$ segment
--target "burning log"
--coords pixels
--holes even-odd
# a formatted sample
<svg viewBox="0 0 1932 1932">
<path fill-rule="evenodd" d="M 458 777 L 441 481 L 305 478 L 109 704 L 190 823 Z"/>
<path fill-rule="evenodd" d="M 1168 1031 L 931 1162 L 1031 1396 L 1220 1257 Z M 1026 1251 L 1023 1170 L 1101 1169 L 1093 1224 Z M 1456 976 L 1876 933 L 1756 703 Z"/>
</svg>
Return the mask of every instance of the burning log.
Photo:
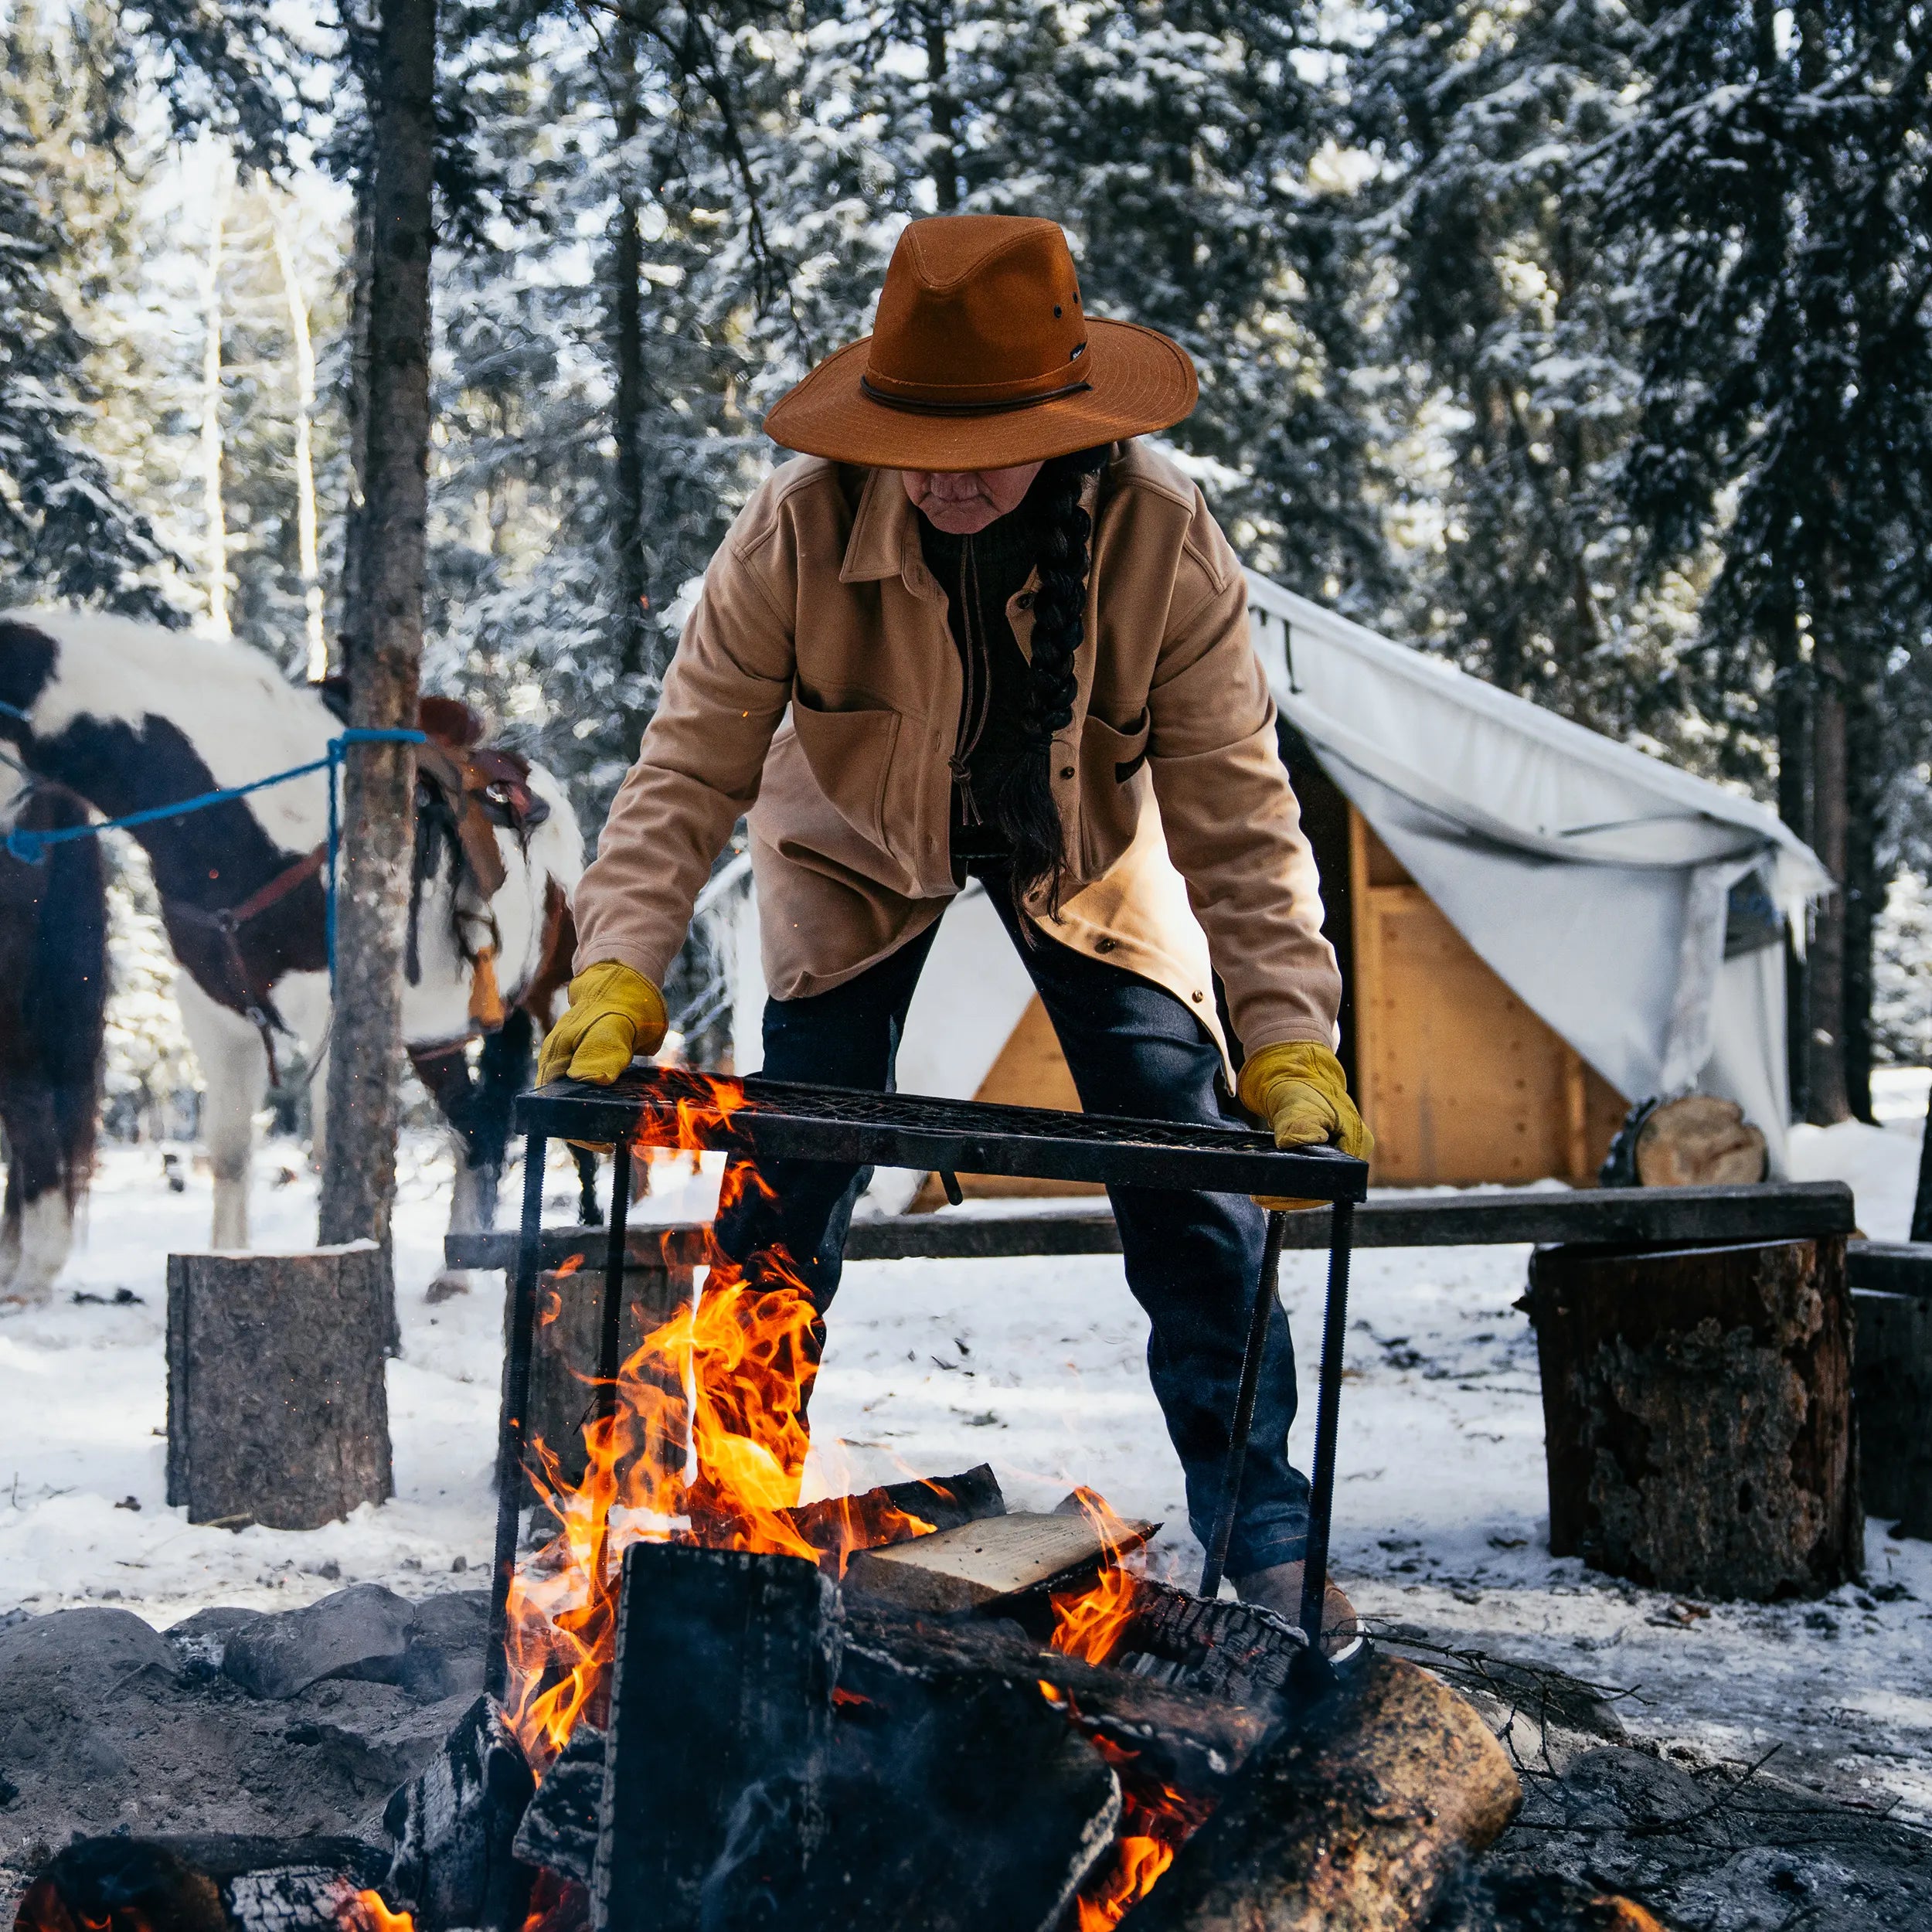
<svg viewBox="0 0 1932 1932">
<path fill-rule="evenodd" d="M 1423 1923 L 1468 1854 L 1491 1844 L 1515 1815 L 1522 1791 L 1502 1749 L 1474 1707 L 1434 1676 L 1400 1659 L 1377 1656 L 1359 1681 L 1335 1692 L 1248 1763 L 1208 1822 L 1185 1844 L 1153 1896 L 1133 1914 L 1134 1932 L 1403 1932 Z"/>
<path fill-rule="evenodd" d="M 1536 1330 L 1545 1412 L 1553 1554 L 1580 1554 L 1593 1566 L 1665 1590 L 1759 1600 L 1794 1592 L 1815 1595 L 1862 1574 L 1864 1533 L 1852 1409 L 1852 1319 L 1842 1236 L 1633 1254 L 1556 1247 L 1533 1257 L 1527 1304 Z"/>
<path fill-rule="evenodd" d="M 535 1784 L 529 1764 L 498 1707 L 487 1697 L 478 1697 L 425 1770 L 393 1794 L 384 1811 L 383 1823 L 396 1845 L 384 1888 L 389 1896 L 406 1903 L 422 1932 L 441 1932 L 455 1927 L 511 1927 L 521 1923 L 532 1872 L 514 1855 L 513 1845 Z"/>
<path fill-rule="evenodd" d="M 386 1861 L 380 1849 L 352 1838 L 325 1838 L 291 1841 L 222 1834 L 142 1838 L 117 1836 L 76 1838 L 49 1863 L 23 1897 L 16 1920 L 17 1932 L 334 1932 L 356 1918 L 357 1898 L 378 1883 Z"/>
<path fill-rule="evenodd" d="M 916 1925 L 923 1932 L 1048 1932 L 1060 1923 L 1077 1889 L 1109 1847 L 1122 1812 L 1115 1774 L 1032 1684 L 927 1679 L 906 1672 L 894 1678 L 869 1673 L 865 1693 L 842 1687 L 827 1787 L 828 1835 L 806 1869 L 798 1900 L 784 1915 L 792 1925 L 875 1932 Z"/>
<path fill-rule="evenodd" d="M 811 1564 L 798 1558 L 671 1544 L 634 1543 L 624 1554 L 611 1705 L 611 1738 L 591 1897 L 596 1932 L 675 1932 L 733 1923 L 749 1896 L 794 1889 L 823 1832 L 825 1771 L 840 1638 L 837 1589 Z"/>
<path fill-rule="evenodd" d="M 894 1683 L 907 1676 L 965 1689 L 992 1682 L 1026 1689 L 1048 1685 L 1082 1732 L 1138 1762 L 1163 1781 L 1193 1792 L 1216 1792 L 1266 1739 L 1279 1719 L 1270 1705 L 1248 1708 L 1042 1649 L 1019 1628 L 1005 1621 L 937 1621 L 910 1615 L 886 1604 L 855 1598 L 847 1603 L 841 1689 L 884 1699 Z"/>
<path fill-rule="evenodd" d="M 955 1476 L 908 1481 L 876 1488 L 857 1495 L 825 1498 L 784 1512 L 806 1541 L 828 1556 L 836 1557 L 845 1551 L 879 1549 L 933 1532 L 944 1532 L 1006 1514 L 1005 1501 L 992 1467 L 983 1464 Z"/>
<path fill-rule="evenodd" d="M 1005 1600 L 1091 1575 L 1122 1549 L 1135 1547 L 1153 1534 L 1155 1526 L 1145 1523 L 1104 1526 L 1082 1513 L 1006 1514 L 881 1549 L 855 1551 L 848 1564 L 844 1580 L 849 1591 L 886 1599 L 912 1610 L 940 1614 L 968 1610 L 984 1613 Z"/>
<path fill-rule="evenodd" d="M 523 1815 L 512 1849 L 515 1858 L 526 1866 L 546 1869 L 587 1889 L 593 1879 L 605 1780 L 607 1733 L 593 1725 L 582 1724 L 552 1763 Z"/>
<path fill-rule="evenodd" d="M 383 1356 L 390 1304 L 385 1258 L 372 1243 L 360 1242 L 298 1254 L 171 1254 L 168 1262 L 167 1369 L 168 1402 L 166 1498 L 195 1522 L 310 1529 L 347 1516 L 361 1503 L 385 1502 L 393 1491 Z"/>
</svg>

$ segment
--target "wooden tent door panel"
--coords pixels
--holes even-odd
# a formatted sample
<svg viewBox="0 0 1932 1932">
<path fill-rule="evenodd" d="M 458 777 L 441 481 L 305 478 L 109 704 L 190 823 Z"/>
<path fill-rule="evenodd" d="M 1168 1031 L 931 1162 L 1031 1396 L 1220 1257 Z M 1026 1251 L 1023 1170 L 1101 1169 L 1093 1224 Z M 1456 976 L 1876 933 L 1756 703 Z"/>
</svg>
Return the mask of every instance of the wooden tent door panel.
<svg viewBox="0 0 1932 1932">
<path fill-rule="evenodd" d="M 1364 1114 L 1377 1138 L 1372 1179 L 1386 1185 L 1512 1184 L 1557 1176 L 1581 1185 L 1592 1180 L 1623 1111 L 1623 1102 L 1481 960 L 1421 888 L 1414 884 L 1358 814 L 1351 815 L 1359 1073 Z"/>
</svg>

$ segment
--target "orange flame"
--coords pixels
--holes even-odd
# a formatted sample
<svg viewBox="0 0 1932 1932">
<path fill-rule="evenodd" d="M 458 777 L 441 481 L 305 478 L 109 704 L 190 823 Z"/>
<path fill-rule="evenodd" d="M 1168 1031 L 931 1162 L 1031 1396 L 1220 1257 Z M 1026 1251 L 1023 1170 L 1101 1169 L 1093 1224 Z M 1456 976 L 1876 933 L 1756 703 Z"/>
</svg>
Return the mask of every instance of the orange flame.
<svg viewBox="0 0 1932 1932">
<path fill-rule="evenodd" d="M 1133 1540 L 1131 1532 L 1097 1492 L 1084 1487 L 1074 1491 L 1074 1498 L 1097 1535 L 1110 1560 L 1097 1580 L 1083 1591 L 1056 1594 L 1051 1600 L 1056 1620 L 1050 1641 L 1053 1650 L 1091 1664 L 1106 1664 L 1117 1648 L 1132 1620 L 1137 1595 L 1137 1577 L 1121 1564 L 1121 1556 Z"/>
<path fill-rule="evenodd" d="M 413 1917 L 408 1912 L 392 1912 L 378 1893 L 370 1889 L 357 1892 L 341 1911 L 339 1921 L 347 1932 L 414 1932 Z"/>
<path fill-rule="evenodd" d="M 1165 1784 L 1144 1786 L 1122 1770 L 1123 1818 L 1111 1866 L 1090 1877 L 1077 1896 L 1077 1932 L 1110 1932 L 1149 1893 L 1172 1864 L 1179 1849 L 1205 1820 L 1211 1807 L 1202 1801 L 1190 1799 Z"/>
<path fill-rule="evenodd" d="M 855 1522 L 852 1512 L 832 1512 L 829 1534 L 810 1541 L 786 1513 L 797 1503 L 810 1443 L 804 1410 L 819 1359 L 821 1334 L 815 1307 L 786 1254 L 764 1250 L 753 1273 L 716 1257 L 695 1300 L 648 1335 L 618 1372 L 611 1414 L 594 1417 L 583 1430 L 587 1463 L 582 1481 L 570 1485 L 548 1446 L 533 1441 L 532 1481 L 556 1529 L 513 1578 L 509 1604 L 509 1722 L 539 1775 L 583 1719 L 603 1717 L 614 1645 L 616 1563 L 624 1548 L 638 1539 L 691 1541 L 713 1547 L 789 1554 L 842 1567 L 852 1548 L 930 1527 L 902 1512 Z M 740 1087 L 681 1070 L 675 1128 L 680 1146 L 702 1146 L 746 1100 Z M 764 1184 L 741 1163 L 727 1170 L 726 1209 L 743 1185 Z"/>
</svg>

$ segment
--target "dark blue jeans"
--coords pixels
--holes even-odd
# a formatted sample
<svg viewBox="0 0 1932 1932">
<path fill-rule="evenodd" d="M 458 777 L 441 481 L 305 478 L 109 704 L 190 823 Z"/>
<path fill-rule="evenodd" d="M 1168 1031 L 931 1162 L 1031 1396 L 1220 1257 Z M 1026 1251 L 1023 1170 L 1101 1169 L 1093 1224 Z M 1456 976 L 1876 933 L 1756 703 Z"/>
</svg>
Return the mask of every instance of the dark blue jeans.
<svg viewBox="0 0 1932 1932">
<path fill-rule="evenodd" d="M 1122 1243 L 1128 1284 L 1152 1323 L 1148 1355 L 1151 1381 L 1184 1470 L 1190 1526 L 1205 1544 L 1216 1511 L 1245 1340 L 1264 1241 L 1264 1215 L 1248 1197 L 1135 1187 L 1109 1189 Z M 1084 1108 L 1094 1113 L 1214 1124 L 1223 1119 L 1219 1050 L 1194 1015 L 1165 988 L 1038 934 L 1022 942 L 1002 881 L 988 886 L 1056 1029 Z M 763 1024 L 767 1077 L 889 1092 L 906 1015 L 937 923 L 854 979 L 820 995 L 767 1003 Z M 787 1160 L 764 1164 L 759 1185 L 744 1186 L 717 1225 L 720 1243 L 756 1277 L 760 1253 L 782 1246 L 823 1314 L 837 1291 L 852 1211 L 870 1172 L 831 1163 Z M 1274 1309 L 1227 1566 L 1233 1577 L 1303 1556 L 1308 1529 L 1309 1484 L 1287 1461 L 1286 1437 L 1297 1407 L 1294 1355 L 1286 1317 Z"/>
</svg>

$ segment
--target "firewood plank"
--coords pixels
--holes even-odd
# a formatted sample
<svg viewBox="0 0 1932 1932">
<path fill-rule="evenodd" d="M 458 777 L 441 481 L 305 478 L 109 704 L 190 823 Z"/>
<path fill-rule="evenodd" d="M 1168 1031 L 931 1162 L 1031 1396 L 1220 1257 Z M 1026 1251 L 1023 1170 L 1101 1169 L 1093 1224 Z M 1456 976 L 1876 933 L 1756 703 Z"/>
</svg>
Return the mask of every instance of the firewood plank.
<svg viewBox="0 0 1932 1932">
<path fill-rule="evenodd" d="M 1015 1512 L 968 1523 L 888 1548 L 854 1553 L 844 1579 L 849 1590 L 883 1597 L 913 1609 L 936 1614 L 976 1610 L 1097 1566 L 1106 1559 L 1107 1546 L 1085 1515 Z M 1135 1547 L 1153 1534 L 1154 1525 L 1129 1523 L 1122 1546 Z"/>
</svg>

